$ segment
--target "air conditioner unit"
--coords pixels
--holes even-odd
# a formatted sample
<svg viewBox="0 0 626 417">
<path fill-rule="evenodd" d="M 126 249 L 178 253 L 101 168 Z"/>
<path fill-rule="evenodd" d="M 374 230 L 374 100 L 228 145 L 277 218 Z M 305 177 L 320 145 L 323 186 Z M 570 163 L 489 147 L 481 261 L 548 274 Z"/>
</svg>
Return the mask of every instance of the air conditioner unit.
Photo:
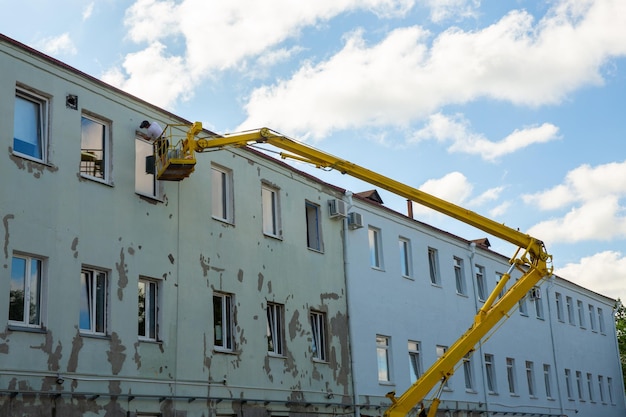
<svg viewBox="0 0 626 417">
<path fill-rule="evenodd" d="M 348 215 L 348 225 L 349 229 L 353 230 L 358 229 L 363 227 L 363 223 L 362 216 L 360 213 L 354 212 L 350 212 Z"/>
<path fill-rule="evenodd" d="M 331 218 L 342 218 L 347 217 L 347 207 L 346 203 L 342 200 L 338 199 L 332 199 L 328 200 L 329 210 L 329 214 Z"/>
<path fill-rule="evenodd" d="M 539 287 L 535 286 L 529 291 L 529 295 L 531 300 L 536 300 L 541 298 L 541 291 Z"/>
</svg>

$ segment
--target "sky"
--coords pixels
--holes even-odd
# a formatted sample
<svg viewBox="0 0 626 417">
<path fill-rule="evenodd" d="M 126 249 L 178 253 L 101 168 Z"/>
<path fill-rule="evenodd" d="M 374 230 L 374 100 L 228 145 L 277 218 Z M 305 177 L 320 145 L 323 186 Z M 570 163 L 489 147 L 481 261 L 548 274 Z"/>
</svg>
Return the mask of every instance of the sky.
<svg viewBox="0 0 626 417">
<path fill-rule="evenodd" d="M 553 257 L 555 274 L 604 295 L 626 300 L 626 0 L 320 0 L 303 2 L 291 0 L 97 0 L 0 0 L 3 17 L 0 32 L 134 95 L 221 134 L 266 126 L 283 134 L 454 203 L 543 240 Z M 485 233 L 416 205 L 415 218 L 470 240 L 486 237 Z M 355 193 L 373 187 L 335 172 L 323 172 L 296 162 L 295 167 Z M 380 189 L 384 205 L 406 214 L 406 201 Z M 511 257 L 516 248 L 491 237 L 492 249 Z"/>
</svg>

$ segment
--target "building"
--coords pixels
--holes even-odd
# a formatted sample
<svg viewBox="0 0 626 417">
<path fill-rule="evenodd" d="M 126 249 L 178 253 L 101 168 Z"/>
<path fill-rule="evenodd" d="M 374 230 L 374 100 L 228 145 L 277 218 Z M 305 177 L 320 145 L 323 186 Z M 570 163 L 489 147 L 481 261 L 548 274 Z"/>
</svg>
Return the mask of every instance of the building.
<svg viewBox="0 0 626 417">
<path fill-rule="evenodd" d="M 152 147 L 140 125 L 145 118 L 161 125 L 189 123 L 5 37 L 0 39 L 0 92 L 4 158 L 0 171 L 4 181 L 0 195 L 3 243 L 0 309 L 4 323 L 0 336 L 0 414 L 4 416 L 127 415 L 198 416 L 306 413 L 331 414 L 350 412 L 351 397 L 348 336 L 341 238 L 342 223 L 327 216 L 327 201 L 341 195 L 342 191 L 252 150 L 232 150 L 201 155 L 194 175 L 183 182 L 159 182 L 146 171 L 146 156 L 152 155 Z"/>
<path fill-rule="evenodd" d="M 489 249 L 489 239 L 467 240 L 415 220 L 411 217 L 385 208 L 378 193 L 371 191 L 352 195 L 350 211 L 359 214 L 359 227 L 346 235 L 348 307 L 350 321 L 355 401 L 362 416 L 381 416 L 389 400 L 385 394 L 394 391 L 398 397 L 472 324 L 475 314 L 509 268 L 508 258 Z M 469 356 L 460 363 L 442 391 L 438 415 L 445 416 L 620 416 L 625 415 L 624 392 L 613 318 L 614 300 L 581 287 L 554 275 L 521 301 L 517 310 Z"/>
<path fill-rule="evenodd" d="M 231 149 L 199 155 L 194 174 L 180 182 L 156 181 L 150 163 L 154 145 L 140 125 L 144 119 L 182 131 L 190 122 L 105 84 L 13 40 L 0 36 L 0 106 L 0 125 L 7 127 L 0 139 L 6 151 L 0 172 L 5 180 L 0 193 L 0 214 L 4 239 L 0 286 L 0 313 L 6 322 L 0 333 L 0 416 L 241 416 L 332 415 L 381 416 L 388 405 L 387 391 L 400 393 L 470 325 L 478 306 L 507 267 L 508 258 L 489 249 L 487 239 L 471 242 L 386 208 L 375 191 L 354 195 L 253 149 Z M 613 300 L 554 276 L 524 301 L 504 326 L 462 363 L 444 391 L 439 415 L 589 415 L 620 416 L 626 413 L 612 314 Z"/>
</svg>

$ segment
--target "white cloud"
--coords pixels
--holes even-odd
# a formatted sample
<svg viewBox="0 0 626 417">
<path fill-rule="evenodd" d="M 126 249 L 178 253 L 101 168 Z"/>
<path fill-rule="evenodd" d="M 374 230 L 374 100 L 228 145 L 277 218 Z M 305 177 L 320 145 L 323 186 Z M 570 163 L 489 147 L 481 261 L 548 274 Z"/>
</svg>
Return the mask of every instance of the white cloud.
<svg viewBox="0 0 626 417">
<path fill-rule="evenodd" d="M 247 60 L 256 57 L 291 37 L 297 36 L 301 29 L 330 19 L 339 14 L 359 9 L 368 10 L 382 17 L 394 17 L 401 16 L 413 7 L 414 0 L 323 0 L 303 3 L 286 0 L 262 1 L 246 0 L 223 2 L 208 2 L 200 0 L 185 0 L 179 3 L 169 0 L 138 0 L 126 11 L 125 24 L 129 29 L 128 38 L 134 42 L 148 44 L 148 49 L 155 44 L 172 46 L 171 52 L 162 47 L 159 61 L 178 59 L 188 76 L 182 78 L 184 86 L 189 81 L 196 84 L 220 71 L 244 67 Z M 149 93 L 151 86 L 142 81 L 148 74 L 139 71 L 142 69 L 124 62 L 123 69 L 117 68 L 110 71 L 122 74 L 126 79 L 121 86 L 132 84 Z M 171 106 L 182 96 L 174 96 L 165 104 Z M 135 92 L 138 96 L 147 97 L 144 93 Z M 182 51 L 174 50 L 177 46 L 182 46 Z M 130 55 L 125 59 L 130 59 L 139 53 Z M 183 87 L 172 89 L 183 91 Z"/>
<path fill-rule="evenodd" d="M 457 205 L 462 205 L 470 196 L 473 190 L 473 186 L 461 172 L 451 172 L 441 178 L 428 180 L 419 187 L 419 190 L 439 198 Z M 414 213 L 423 215 L 435 213 L 430 209 L 420 204 L 414 204 Z"/>
<path fill-rule="evenodd" d="M 581 259 L 579 263 L 570 263 L 561 268 L 555 269 L 555 274 L 580 285 L 612 298 L 621 298 L 622 302 L 626 302 L 626 281 L 622 277 L 626 276 L 626 258 L 620 252 L 614 251 L 604 251 Z"/>
<path fill-rule="evenodd" d="M 536 143 L 543 143 L 557 139 L 558 128 L 550 123 L 545 123 L 539 126 L 534 126 L 516 130 L 500 141 L 490 141 L 482 135 L 475 133 L 470 130 L 469 122 L 460 115 L 448 116 L 439 113 L 429 116 L 426 126 L 412 134 L 410 141 L 418 141 L 432 138 L 442 142 L 452 141 L 452 145 L 448 149 L 452 152 L 459 152 L 478 155 L 486 160 L 491 161 Z"/>
<path fill-rule="evenodd" d="M 55 37 L 46 38 L 39 42 L 41 49 L 46 53 L 54 56 L 65 55 L 75 55 L 77 52 L 77 48 L 67 32 Z"/>
<path fill-rule="evenodd" d="M 91 16 L 92 15 L 95 4 L 96 3 L 92 2 L 85 6 L 82 13 L 82 20 L 84 21 L 88 20 Z"/>
<path fill-rule="evenodd" d="M 462 18 L 475 17 L 477 14 L 477 9 L 480 5 L 480 0 L 423 0 L 427 7 L 429 7 L 431 11 L 430 17 L 432 21 L 437 23 L 452 18 Z"/>
<path fill-rule="evenodd" d="M 512 11 L 494 24 L 479 30 L 468 31 L 452 28 L 440 34 L 430 43 L 429 34 L 418 26 L 395 29 L 378 44 L 368 45 L 358 31 L 347 37 L 344 48 L 326 61 L 306 64 L 289 79 L 259 88 L 252 93 L 246 108 L 249 118 L 239 128 L 268 124 L 292 135 L 320 138 L 335 130 L 363 127 L 405 126 L 413 121 L 426 117 L 448 104 L 461 104 L 484 97 L 522 105 L 535 106 L 559 103 L 571 92 L 583 86 L 603 83 L 601 71 L 608 58 L 626 55 L 626 3 L 621 0 L 609 0 L 584 3 L 584 7 L 574 0 L 561 2 L 537 23 L 526 11 Z M 530 134 L 534 141 L 550 140 L 556 132 L 554 126 L 546 124 L 531 131 L 518 132 L 502 142 L 500 152 L 519 146 L 519 139 Z"/>
<path fill-rule="evenodd" d="M 495 187 L 487 190 L 481 194 L 477 197 L 472 199 L 469 203 L 470 206 L 479 206 L 487 202 L 497 200 L 506 187 L 500 186 L 499 187 Z"/>
</svg>

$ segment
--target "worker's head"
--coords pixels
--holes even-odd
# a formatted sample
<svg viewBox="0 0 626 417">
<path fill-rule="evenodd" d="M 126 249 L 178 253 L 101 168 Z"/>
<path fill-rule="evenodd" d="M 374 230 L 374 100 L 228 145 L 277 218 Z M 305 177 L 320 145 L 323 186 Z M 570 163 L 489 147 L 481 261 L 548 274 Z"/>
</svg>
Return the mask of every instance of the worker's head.
<svg viewBox="0 0 626 417">
<path fill-rule="evenodd" d="M 140 128 L 146 128 L 150 126 L 150 122 L 146 120 L 145 120 L 141 123 Z"/>
</svg>

